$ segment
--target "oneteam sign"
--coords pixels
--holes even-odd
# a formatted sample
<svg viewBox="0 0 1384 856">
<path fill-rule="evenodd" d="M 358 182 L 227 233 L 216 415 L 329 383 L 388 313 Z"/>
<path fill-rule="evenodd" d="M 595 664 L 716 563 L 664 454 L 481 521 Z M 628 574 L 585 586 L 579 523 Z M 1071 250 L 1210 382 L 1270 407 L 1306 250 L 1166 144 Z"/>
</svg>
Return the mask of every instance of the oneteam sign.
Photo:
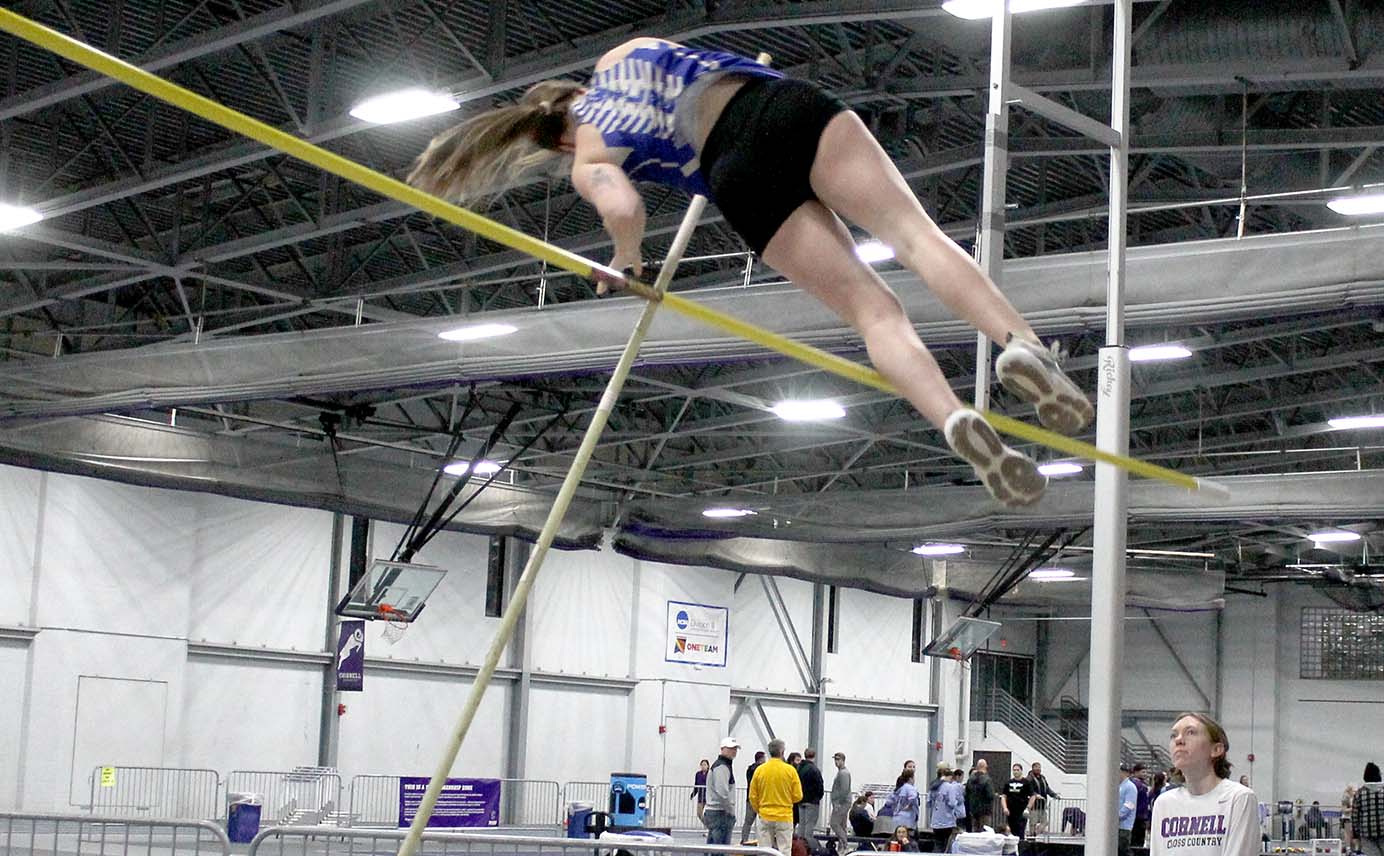
<svg viewBox="0 0 1384 856">
<path fill-rule="evenodd" d="M 728 624 L 728 609 L 724 607 L 676 601 L 667 601 L 667 633 L 665 647 L 665 662 L 699 666 L 725 667 L 726 663 Z"/>
</svg>

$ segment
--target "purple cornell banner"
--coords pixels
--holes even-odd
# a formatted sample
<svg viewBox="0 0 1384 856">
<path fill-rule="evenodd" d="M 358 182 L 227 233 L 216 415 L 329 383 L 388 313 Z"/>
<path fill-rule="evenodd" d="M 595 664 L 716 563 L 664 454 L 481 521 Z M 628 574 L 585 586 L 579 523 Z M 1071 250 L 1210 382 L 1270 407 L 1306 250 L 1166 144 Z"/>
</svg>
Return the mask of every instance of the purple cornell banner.
<svg viewBox="0 0 1384 856">
<path fill-rule="evenodd" d="M 363 673 L 365 654 L 365 622 L 361 620 L 348 620 L 340 622 L 340 634 L 337 652 L 337 691 L 363 691 Z"/>
<path fill-rule="evenodd" d="M 501 786 L 500 779 L 448 778 L 427 824 L 428 828 L 498 827 Z M 412 824 L 429 782 L 429 777 L 400 777 L 399 794 L 399 827 L 407 827 Z"/>
</svg>

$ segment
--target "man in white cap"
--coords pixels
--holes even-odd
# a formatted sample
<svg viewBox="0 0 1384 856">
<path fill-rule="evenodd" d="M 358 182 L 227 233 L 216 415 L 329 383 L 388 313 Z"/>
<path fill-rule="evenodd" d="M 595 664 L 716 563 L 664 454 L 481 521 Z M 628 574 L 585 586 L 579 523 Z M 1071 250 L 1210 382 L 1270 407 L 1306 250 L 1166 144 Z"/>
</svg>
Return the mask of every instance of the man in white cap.
<svg viewBox="0 0 1384 856">
<path fill-rule="evenodd" d="M 706 805 L 703 815 L 703 822 L 708 829 L 707 844 L 729 844 L 735 823 L 735 781 L 732 764 L 737 755 L 740 744 L 735 738 L 728 736 L 721 741 L 719 755 L 713 763 L 707 777 L 706 792 Z"/>
</svg>

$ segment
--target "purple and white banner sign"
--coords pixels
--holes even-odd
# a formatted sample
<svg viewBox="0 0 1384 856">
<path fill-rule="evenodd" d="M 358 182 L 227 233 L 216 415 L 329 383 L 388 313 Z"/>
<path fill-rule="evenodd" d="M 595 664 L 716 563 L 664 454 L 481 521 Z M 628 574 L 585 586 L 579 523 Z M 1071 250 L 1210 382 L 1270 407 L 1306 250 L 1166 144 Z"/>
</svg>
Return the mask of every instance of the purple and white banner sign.
<svg viewBox="0 0 1384 856">
<path fill-rule="evenodd" d="M 501 781 L 496 779 L 449 778 L 443 787 L 431 817 L 426 825 L 430 828 L 495 827 L 499 825 Z M 430 780 L 429 777 L 400 777 L 399 794 L 399 828 L 411 826 Z"/>
<path fill-rule="evenodd" d="M 361 620 L 345 620 L 340 623 L 340 632 L 336 660 L 336 670 L 337 674 L 336 689 L 340 691 L 363 691 L 363 673 L 365 654 L 365 622 Z"/>
</svg>

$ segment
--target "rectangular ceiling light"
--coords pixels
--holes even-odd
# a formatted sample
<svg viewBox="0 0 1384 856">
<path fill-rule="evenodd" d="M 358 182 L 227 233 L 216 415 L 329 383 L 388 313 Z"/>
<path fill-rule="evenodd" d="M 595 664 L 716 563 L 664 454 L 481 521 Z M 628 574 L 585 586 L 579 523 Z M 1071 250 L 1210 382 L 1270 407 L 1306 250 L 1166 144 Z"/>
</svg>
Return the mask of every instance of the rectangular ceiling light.
<svg viewBox="0 0 1384 856">
<path fill-rule="evenodd" d="M 1328 208 L 1337 213 L 1348 216 L 1363 216 L 1384 213 L 1384 194 L 1376 193 L 1334 198 L 1327 203 Z"/>
<path fill-rule="evenodd" d="M 959 18 L 977 20 L 992 17 L 1000 8 L 1001 0 L 947 0 L 942 5 L 942 9 Z M 1010 11 L 1015 14 L 1048 9 L 1071 7 L 1085 4 L 1087 0 L 1010 0 Z"/>
<path fill-rule="evenodd" d="M 1129 360 L 1137 362 L 1182 359 L 1192 356 L 1192 351 L 1182 345 L 1174 344 L 1165 344 L 1163 345 L 1149 345 L 1132 348 L 1129 353 Z"/>
<path fill-rule="evenodd" d="M 14 230 L 38 222 L 44 218 L 36 209 L 0 203 L 0 232 Z"/>
<path fill-rule="evenodd" d="M 1384 428 L 1384 415 L 1368 415 L 1362 416 L 1340 417 L 1329 419 L 1328 423 L 1333 429 L 1342 430 L 1377 428 Z"/>
</svg>

